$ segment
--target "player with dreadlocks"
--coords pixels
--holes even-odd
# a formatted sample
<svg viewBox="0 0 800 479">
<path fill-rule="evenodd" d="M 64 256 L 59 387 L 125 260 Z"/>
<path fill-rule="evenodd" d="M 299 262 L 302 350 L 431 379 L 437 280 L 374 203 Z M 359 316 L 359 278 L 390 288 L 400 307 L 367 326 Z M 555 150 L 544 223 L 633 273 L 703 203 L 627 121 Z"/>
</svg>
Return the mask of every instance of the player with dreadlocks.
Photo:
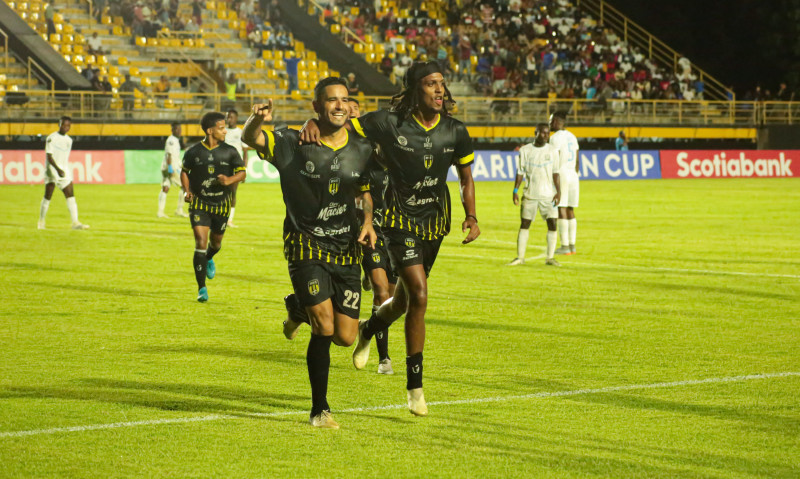
<svg viewBox="0 0 800 479">
<path fill-rule="evenodd" d="M 380 146 L 389 178 L 383 227 L 392 266 L 399 278 L 394 296 L 388 300 L 367 320 L 360 323 L 358 342 L 353 355 L 354 367 L 363 369 L 368 360 L 371 339 L 375 333 L 388 327 L 405 313 L 405 326 L 408 406 L 411 413 L 418 416 L 427 415 L 428 411 L 422 388 L 422 358 L 425 336 L 425 314 L 427 306 L 427 280 L 443 239 L 450 231 L 451 203 L 446 181 L 449 168 L 455 164 L 458 173 L 465 216 L 462 226 L 462 233 L 469 231 L 463 243 L 471 243 L 480 233 L 476 216 L 474 183 L 470 167 L 474 158 L 471 140 L 465 125 L 447 114 L 447 106 L 454 103 L 437 62 L 416 62 L 406 72 L 403 91 L 392 98 L 392 107 L 351 119 L 353 130 Z M 316 142 L 319 136 L 316 122 L 309 121 L 301 137 L 305 142 Z"/>
</svg>

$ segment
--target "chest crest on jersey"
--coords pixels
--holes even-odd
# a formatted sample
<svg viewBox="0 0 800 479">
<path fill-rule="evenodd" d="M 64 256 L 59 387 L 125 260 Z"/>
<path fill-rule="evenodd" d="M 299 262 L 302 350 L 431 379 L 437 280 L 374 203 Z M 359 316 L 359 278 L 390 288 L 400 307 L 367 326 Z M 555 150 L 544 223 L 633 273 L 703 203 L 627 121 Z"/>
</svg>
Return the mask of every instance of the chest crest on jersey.
<svg viewBox="0 0 800 479">
<path fill-rule="evenodd" d="M 433 147 L 432 141 L 430 137 L 426 137 L 425 141 L 423 146 L 424 146 L 425 149 L 432 149 Z"/>
<path fill-rule="evenodd" d="M 336 177 L 335 178 L 331 178 L 329 181 L 329 194 L 334 195 L 338 192 L 340 183 L 340 178 Z"/>
<path fill-rule="evenodd" d="M 210 174 L 214 174 L 215 170 L 215 169 L 214 165 L 209 165 L 208 168 L 208 173 Z"/>
<path fill-rule="evenodd" d="M 339 157 L 337 156 L 335 156 L 332 161 L 331 167 L 331 171 L 337 171 L 339 170 L 341 166 L 339 161 Z"/>
<path fill-rule="evenodd" d="M 424 165 L 426 169 L 430 169 L 433 163 L 433 155 L 424 155 L 423 159 L 424 161 Z"/>
</svg>

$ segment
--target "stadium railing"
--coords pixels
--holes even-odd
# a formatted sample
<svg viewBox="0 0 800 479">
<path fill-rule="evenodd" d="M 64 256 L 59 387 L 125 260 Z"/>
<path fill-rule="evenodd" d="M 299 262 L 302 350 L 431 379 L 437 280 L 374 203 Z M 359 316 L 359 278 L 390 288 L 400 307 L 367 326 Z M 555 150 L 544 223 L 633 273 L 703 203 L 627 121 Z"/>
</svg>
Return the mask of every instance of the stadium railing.
<svg viewBox="0 0 800 479">
<path fill-rule="evenodd" d="M 573 124 L 593 125 L 726 126 L 755 126 L 765 124 L 794 124 L 800 121 L 800 102 L 690 101 L 664 100 L 608 100 L 604 102 L 580 99 L 552 99 L 460 97 L 450 109 L 457 118 L 469 124 L 531 124 L 546 118 L 555 111 L 567 111 Z M 0 105 L 0 119 L 13 122 L 56 118 L 64 113 L 80 118 L 102 120 L 166 121 L 170 120 L 195 122 L 204 112 L 234 107 L 243 113 L 249 111 L 252 104 L 263 101 L 266 96 L 238 92 L 236 101 L 231 101 L 221 92 L 155 94 L 141 91 L 108 93 L 89 91 L 61 91 L 20 89 L 18 93 L 26 95 L 30 99 L 25 105 L 11 105 L 4 101 Z M 291 95 L 272 95 L 276 113 L 276 122 L 302 122 L 314 114 L 311 107 L 311 96 L 295 93 Z M 362 111 L 372 111 L 389 105 L 389 97 L 359 96 Z"/>
</svg>

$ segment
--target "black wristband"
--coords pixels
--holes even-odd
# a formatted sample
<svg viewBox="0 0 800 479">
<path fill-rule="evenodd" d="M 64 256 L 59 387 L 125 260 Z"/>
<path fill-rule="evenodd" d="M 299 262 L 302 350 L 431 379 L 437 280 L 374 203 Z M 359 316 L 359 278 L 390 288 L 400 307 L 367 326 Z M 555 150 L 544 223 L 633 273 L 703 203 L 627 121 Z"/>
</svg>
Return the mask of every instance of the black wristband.
<svg viewBox="0 0 800 479">
<path fill-rule="evenodd" d="M 477 224 L 478 222 L 477 218 L 473 215 L 467 214 L 465 217 L 465 221 L 468 218 L 473 218 Z"/>
</svg>

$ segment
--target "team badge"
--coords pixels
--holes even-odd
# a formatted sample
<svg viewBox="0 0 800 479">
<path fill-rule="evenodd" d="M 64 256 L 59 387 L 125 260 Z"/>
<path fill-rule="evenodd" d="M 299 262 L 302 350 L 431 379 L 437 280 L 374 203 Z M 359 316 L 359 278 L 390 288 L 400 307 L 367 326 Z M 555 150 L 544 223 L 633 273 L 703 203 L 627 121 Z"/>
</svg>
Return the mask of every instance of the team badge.
<svg viewBox="0 0 800 479">
<path fill-rule="evenodd" d="M 194 215 L 194 221 L 199 223 L 200 219 L 199 215 Z"/>
<path fill-rule="evenodd" d="M 372 255 L 372 259 L 374 263 L 379 263 L 381 258 L 380 259 L 380 254 L 377 252 L 373 252 Z"/>
<path fill-rule="evenodd" d="M 305 165 L 305 168 L 308 173 L 313 173 L 315 169 L 313 162 L 309 161 L 307 161 Z"/>
<path fill-rule="evenodd" d="M 319 286 L 319 282 L 317 279 L 313 279 L 308 282 L 308 290 L 310 294 L 314 296 L 318 294 L 320 290 Z"/>
<path fill-rule="evenodd" d="M 424 148 L 427 149 L 432 149 L 433 145 L 430 137 L 426 137 L 424 144 Z"/>
<path fill-rule="evenodd" d="M 415 240 L 412 238 L 406 238 L 405 241 L 405 245 L 409 248 L 413 248 L 415 245 Z"/>
<path fill-rule="evenodd" d="M 403 136 L 398 136 L 397 140 L 400 145 L 405 146 L 408 144 L 407 139 Z"/>
<path fill-rule="evenodd" d="M 208 173 L 210 174 L 214 174 L 215 170 L 215 167 L 213 165 L 209 165 L 208 168 Z"/>
<path fill-rule="evenodd" d="M 340 178 L 336 177 L 337 178 L 331 178 L 329 182 L 329 191 L 331 195 L 335 195 L 338 191 L 339 190 Z"/>
<path fill-rule="evenodd" d="M 430 169 L 433 163 L 433 155 L 424 155 L 424 165 L 426 169 Z"/>
<path fill-rule="evenodd" d="M 333 158 L 331 168 L 332 171 L 338 171 L 340 168 L 339 157 L 337 156 Z"/>
</svg>

